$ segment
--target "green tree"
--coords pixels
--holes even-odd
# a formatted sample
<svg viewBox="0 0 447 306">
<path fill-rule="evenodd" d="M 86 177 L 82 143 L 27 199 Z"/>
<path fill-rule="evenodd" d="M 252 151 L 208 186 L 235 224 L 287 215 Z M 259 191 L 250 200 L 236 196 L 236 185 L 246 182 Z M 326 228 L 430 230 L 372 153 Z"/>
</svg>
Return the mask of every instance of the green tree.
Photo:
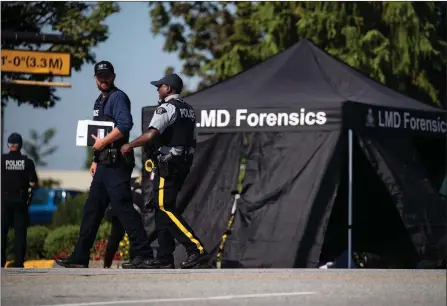
<svg viewBox="0 0 447 306">
<path fill-rule="evenodd" d="M 32 129 L 30 132 L 30 140 L 24 140 L 23 145 L 23 149 L 28 157 L 32 159 L 36 166 L 45 166 L 48 164 L 43 159 L 53 154 L 59 148 L 56 146 L 51 146 L 50 143 L 56 133 L 56 129 L 50 128 L 39 134 L 36 130 Z M 46 179 L 39 179 L 39 186 L 43 188 L 51 188 L 60 186 L 60 181 L 50 178 Z"/>
<path fill-rule="evenodd" d="M 301 39 L 309 39 L 325 51 L 394 89 L 405 93 L 419 100 L 433 103 L 438 105 L 445 104 L 446 46 L 445 34 L 446 12 L 446 4 L 442 2 L 241 2 L 234 3 L 224 2 L 151 2 L 149 6 L 152 23 L 152 32 L 156 35 L 163 35 L 165 39 L 163 50 L 167 52 L 177 52 L 180 59 L 184 61 L 182 73 L 188 77 L 198 76 L 201 80 L 198 89 L 230 77 L 251 67 L 256 64 L 289 47 Z"/>
<path fill-rule="evenodd" d="M 30 132 L 30 140 L 24 140 L 23 144 L 23 148 L 29 158 L 33 160 L 36 166 L 45 166 L 48 164 L 44 160 L 45 157 L 49 156 L 55 152 L 59 148 L 56 146 L 51 146 L 50 143 L 56 133 L 56 128 L 50 128 L 46 130 L 40 135 L 36 130 L 32 129 Z"/>
<path fill-rule="evenodd" d="M 90 169 L 93 160 L 94 152 L 94 151 L 92 147 L 86 147 L 86 158 L 84 162 L 84 169 Z"/>
<path fill-rule="evenodd" d="M 1 9 L 2 16 L 1 23 L 2 30 L 22 32 L 54 32 L 58 34 L 70 35 L 74 37 L 76 43 L 72 45 L 62 45 L 34 44 L 18 42 L 14 44 L 2 42 L 2 49 L 20 49 L 65 52 L 72 54 L 71 66 L 76 71 L 80 71 L 83 64 L 95 62 L 93 50 L 98 44 L 107 40 L 108 36 L 108 26 L 103 23 L 107 17 L 119 11 L 119 6 L 112 2 L 86 2 L 75 1 L 71 2 L 1 2 Z M 56 89 L 51 87 L 6 84 L 2 84 L 2 108 L 11 100 L 17 101 L 17 104 L 28 103 L 35 107 L 48 108 L 54 106 L 60 99 L 56 94 Z M 54 77 L 47 75 L 27 75 L 15 73 L 2 73 L 2 81 L 15 78 L 43 81 L 52 81 Z"/>
<path fill-rule="evenodd" d="M 103 23 L 107 17 L 119 11 L 119 6 L 112 2 L 82 2 L 78 1 L 66 2 L 17 2 L 1 2 L 1 26 L 3 31 L 28 32 L 36 33 L 45 32 L 52 32 L 58 34 L 73 36 L 76 43 L 70 45 L 48 44 L 35 44 L 19 42 L 14 43 L 2 41 L 2 49 L 18 49 L 63 52 L 71 53 L 71 68 L 80 71 L 83 64 L 95 62 L 94 47 L 108 39 L 108 26 Z M 1 77 L 2 81 L 1 92 L 1 135 L 2 143 L 0 147 L 3 153 L 4 108 L 9 101 L 16 101 L 19 105 L 27 103 L 35 107 L 46 108 L 53 107 L 60 99 L 57 95 L 55 87 L 9 84 L 3 82 L 12 79 L 20 79 L 42 81 L 53 81 L 54 76 L 42 74 L 36 75 L 29 75 L 17 73 L 2 72 Z"/>
<path fill-rule="evenodd" d="M 47 178 L 49 179 L 40 179 L 39 183 L 39 187 L 43 188 L 47 188 L 52 189 L 50 188 L 60 187 L 60 180 L 56 180 L 52 178 Z"/>
</svg>

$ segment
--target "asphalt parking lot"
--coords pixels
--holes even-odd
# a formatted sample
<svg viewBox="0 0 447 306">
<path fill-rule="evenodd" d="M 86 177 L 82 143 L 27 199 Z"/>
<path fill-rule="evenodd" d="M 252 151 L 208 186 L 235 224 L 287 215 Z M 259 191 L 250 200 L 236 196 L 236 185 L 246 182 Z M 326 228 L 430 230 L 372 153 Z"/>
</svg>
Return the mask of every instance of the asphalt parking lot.
<svg viewBox="0 0 447 306">
<path fill-rule="evenodd" d="M 384 305 L 415 305 L 446 306 L 446 270 L 348 270 L 336 269 L 328 270 L 306 269 L 254 269 L 165 270 L 82 269 L 52 268 L 54 269 L 2 269 L 1 306 L 18 305 L 22 306 L 35 305 L 83 306 L 106 305 L 222 305 L 328 305 L 333 306 Z"/>
</svg>

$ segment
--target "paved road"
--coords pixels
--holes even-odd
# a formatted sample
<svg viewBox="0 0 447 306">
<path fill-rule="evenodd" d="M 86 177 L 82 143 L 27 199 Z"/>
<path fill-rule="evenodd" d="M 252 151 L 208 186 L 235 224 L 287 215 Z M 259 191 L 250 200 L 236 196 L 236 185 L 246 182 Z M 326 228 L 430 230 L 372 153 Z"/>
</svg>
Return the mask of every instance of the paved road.
<svg viewBox="0 0 447 306">
<path fill-rule="evenodd" d="M 176 306 L 205 305 L 221 306 L 236 305 L 285 305 L 316 306 L 320 305 L 341 306 L 378 305 L 389 306 L 397 305 L 408 306 L 413 305 L 446 306 L 446 270 L 354 270 L 272 269 L 264 270 L 256 269 L 234 270 L 227 269 L 217 270 L 160 270 L 156 271 L 111 269 L 56 269 L 2 269 L 1 306 L 18 305 L 22 306 L 35 305 L 84 306 L 133 305 L 137 306 L 148 305 Z"/>
</svg>

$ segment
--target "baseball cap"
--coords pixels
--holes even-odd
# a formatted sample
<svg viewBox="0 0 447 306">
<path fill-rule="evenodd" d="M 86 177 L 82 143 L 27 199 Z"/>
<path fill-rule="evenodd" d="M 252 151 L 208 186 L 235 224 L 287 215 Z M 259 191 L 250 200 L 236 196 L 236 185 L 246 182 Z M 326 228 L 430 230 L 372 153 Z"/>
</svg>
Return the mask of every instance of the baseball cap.
<svg viewBox="0 0 447 306">
<path fill-rule="evenodd" d="M 16 133 L 12 133 L 8 138 L 8 143 L 11 144 L 22 144 L 22 138 L 20 134 Z"/>
<path fill-rule="evenodd" d="M 114 72 L 114 68 L 112 64 L 108 61 L 101 61 L 97 63 L 96 63 L 94 67 L 94 75 L 107 74 L 113 74 Z"/>
<path fill-rule="evenodd" d="M 176 74 L 175 73 L 173 74 L 169 74 L 157 81 L 151 81 L 150 83 L 155 86 L 158 87 L 163 86 L 161 85 L 166 85 L 173 88 L 179 92 L 181 92 L 183 88 L 183 82 L 181 78 Z"/>
</svg>

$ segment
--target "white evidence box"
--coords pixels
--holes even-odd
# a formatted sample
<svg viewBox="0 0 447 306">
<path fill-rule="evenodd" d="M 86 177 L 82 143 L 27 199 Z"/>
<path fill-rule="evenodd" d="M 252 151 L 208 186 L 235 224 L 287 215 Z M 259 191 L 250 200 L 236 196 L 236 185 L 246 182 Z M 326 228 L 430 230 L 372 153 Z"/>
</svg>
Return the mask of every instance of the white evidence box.
<svg viewBox="0 0 447 306">
<path fill-rule="evenodd" d="M 113 122 L 105 121 L 83 120 L 79 120 L 77 125 L 76 142 L 76 146 L 93 146 L 96 140 L 90 135 L 94 135 L 100 139 L 105 137 L 112 131 L 115 126 Z"/>
</svg>

